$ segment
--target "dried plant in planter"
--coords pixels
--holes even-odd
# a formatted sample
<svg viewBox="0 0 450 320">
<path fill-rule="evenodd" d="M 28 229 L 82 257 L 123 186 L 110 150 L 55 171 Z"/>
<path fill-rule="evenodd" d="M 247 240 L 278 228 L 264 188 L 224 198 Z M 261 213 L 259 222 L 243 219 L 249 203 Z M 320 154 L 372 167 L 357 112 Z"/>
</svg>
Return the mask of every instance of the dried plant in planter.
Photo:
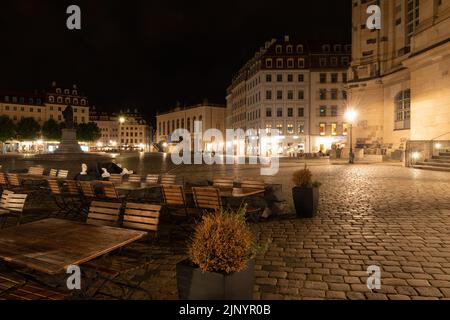
<svg viewBox="0 0 450 320">
<path fill-rule="evenodd" d="M 305 168 L 301 170 L 295 171 L 293 174 L 293 181 L 295 186 L 306 188 L 311 186 L 312 184 L 312 174 L 310 170 L 308 169 L 306 164 L 305 163 Z"/>
<path fill-rule="evenodd" d="M 213 272 L 229 274 L 241 271 L 247 267 L 249 260 L 253 258 L 257 250 L 252 233 L 245 220 L 245 213 L 246 207 L 240 209 L 236 212 L 227 210 L 222 210 L 210 215 L 205 215 L 201 223 L 196 226 L 196 230 L 191 243 L 188 249 L 188 253 L 191 261 L 203 272 Z"/>
</svg>

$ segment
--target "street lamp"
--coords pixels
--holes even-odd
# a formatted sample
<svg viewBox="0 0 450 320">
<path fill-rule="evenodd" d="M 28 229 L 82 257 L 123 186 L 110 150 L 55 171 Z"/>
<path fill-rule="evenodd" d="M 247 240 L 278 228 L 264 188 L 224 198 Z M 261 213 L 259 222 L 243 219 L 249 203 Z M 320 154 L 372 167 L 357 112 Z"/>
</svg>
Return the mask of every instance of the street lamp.
<svg viewBox="0 0 450 320">
<path fill-rule="evenodd" d="M 125 123 L 126 119 L 124 117 L 120 117 L 119 120 L 120 123 L 123 124 Z"/>
<path fill-rule="evenodd" d="M 349 124 L 350 148 L 349 159 L 349 163 L 352 164 L 354 163 L 354 156 L 355 158 L 353 151 L 353 140 L 352 138 L 353 124 L 357 117 L 357 113 L 355 110 L 351 109 L 350 109 L 345 113 L 345 117 Z"/>
</svg>

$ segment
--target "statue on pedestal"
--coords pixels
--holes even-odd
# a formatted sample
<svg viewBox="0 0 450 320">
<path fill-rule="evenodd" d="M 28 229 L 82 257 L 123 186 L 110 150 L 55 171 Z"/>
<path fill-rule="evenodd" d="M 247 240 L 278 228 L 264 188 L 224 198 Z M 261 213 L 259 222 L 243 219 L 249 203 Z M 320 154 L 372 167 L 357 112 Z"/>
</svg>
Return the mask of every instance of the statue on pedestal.
<svg viewBox="0 0 450 320">
<path fill-rule="evenodd" d="M 69 104 L 62 113 L 64 118 L 65 124 L 67 129 L 74 129 L 73 113 L 73 109 Z"/>
</svg>

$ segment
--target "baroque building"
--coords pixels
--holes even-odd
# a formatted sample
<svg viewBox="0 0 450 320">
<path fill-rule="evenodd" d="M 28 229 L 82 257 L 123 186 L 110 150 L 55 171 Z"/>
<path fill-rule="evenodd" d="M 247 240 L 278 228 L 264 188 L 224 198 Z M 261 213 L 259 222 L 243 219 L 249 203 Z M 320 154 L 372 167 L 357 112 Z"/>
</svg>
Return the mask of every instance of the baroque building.
<svg viewBox="0 0 450 320">
<path fill-rule="evenodd" d="M 352 0 L 352 60 L 348 76 L 349 104 L 358 111 L 358 118 L 354 127 L 357 147 L 364 149 L 365 154 L 378 154 L 398 159 L 402 159 L 408 140 L 432 140 L 450 133 L 450 0 L 382 0 L 376 1 Z M 382 17 L 380 30 L 370 30 L 366 27 L 367 7 L 373 4 L 380 5 Z"/>
<path fill-rule="evenodd" d="M 347 142 L 348 126 L 344 119 L 347 93 L 345 87 L 347 80 L 347 70 L 350 61 L 351 45 L 343 43 L 316 43 L 292 40 L 288 35 L 281 39 L 273 39 L 265 44 L 237 73 L 227 91 L 227 128 L 272 132 L 276 128 L 280 136 L 279 146 L 270 152 L 284 155 L 291 154 L 326 152 L 337 146 L 345 146 Z"/>
</svg>

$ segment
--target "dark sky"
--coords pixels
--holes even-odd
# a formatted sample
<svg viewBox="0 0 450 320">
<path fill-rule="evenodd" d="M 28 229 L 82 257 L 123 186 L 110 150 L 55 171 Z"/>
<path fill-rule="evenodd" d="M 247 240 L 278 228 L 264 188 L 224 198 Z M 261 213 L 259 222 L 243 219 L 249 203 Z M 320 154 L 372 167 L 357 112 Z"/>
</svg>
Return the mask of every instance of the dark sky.
<svg viewBox="0 0 450 320">
<path fill-rule="evenodd" d="M 185 0 L 134 0 L 122 1 L 100 0 L 72 1 L 58 0 L 0 0 L 0 91 L 9 90 L 21 91 L 47 88 L 53 80 L 68 84 L 77 83 L 90 99 L 91 103 L 105 110 L 117 110 L 121 108 L 140 108 L 150 120 L 156 111 L 173 107 L 178 100 L 183 104 L 200 103 L 206 97 L 212 102 L 224 103 L 226 89 L 235 73 L 265 41 L 288 34 L 293 37 L 308 40 L 323 40 L 350 41 L 351 13 L 351 0 L 280 0 L 276 1 L 258 0 L 211 0 L 207 1 Z M 66 8 L 71 4 L 78 4 L 82 10 L 82 31 L 69 31 L 66 27 Z"/>
</svg>

